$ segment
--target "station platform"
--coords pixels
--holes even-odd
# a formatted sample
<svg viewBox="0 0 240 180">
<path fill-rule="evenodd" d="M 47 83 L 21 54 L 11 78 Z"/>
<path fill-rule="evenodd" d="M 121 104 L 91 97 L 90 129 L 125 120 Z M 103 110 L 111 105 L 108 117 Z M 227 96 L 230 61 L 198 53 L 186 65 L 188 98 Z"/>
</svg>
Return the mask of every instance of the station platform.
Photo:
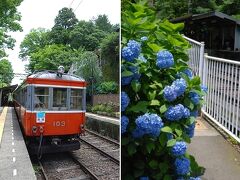
<svg viewBox="0 0 240 180">
<path fill-rule="evenodd" d="M 0 118 L 0 180 L 9 180 L 13 179 L 20 180 L 35 180 L 36 178 L 25 143 L 20 128 L 19 124 L 17 120 L 16 114 L 13 108 L 11 107 L 4 107 L 1 112 L 1 108 L 0 111 L 1 113 Z"/>
<path fill-rule="evenodd" d="M 199 164 L 200 165 L 206 168 L 205 174 L 200 178 L 203 180 L 238 180 L 240 176 L 240 153 L 217 131 L 203 118 L 198 117 L 197 121 L 194 139 L 193 137 L 192 142 L 189 146 L 189 153 L 195 156 L 196 159 Z"/>
<path fill-rule="evenodd" d="M 120 122 L 119 118 L 114 118 L 101 115 L 91 113 L 87 112 L 86 115 L 86 124 L 87 129 L 94 131 L 103 135 L 104 136 L 106 136 L 116 140 L 119 141 L 120 137 L 119 136 L 120 132 L 119 134 L 120 126 Z"/>
<path fill-rule="evenodd" d="M 118 125 L 120 125 L 120 121 L 119 118 L 108 117 L 106 116 L 95 114 L 87 112 L 86 114 L 85 114 L 87 118 L 91 118 L 96 119 L 100 121 L 106 122 L 120 126 Z"/>
</svg>

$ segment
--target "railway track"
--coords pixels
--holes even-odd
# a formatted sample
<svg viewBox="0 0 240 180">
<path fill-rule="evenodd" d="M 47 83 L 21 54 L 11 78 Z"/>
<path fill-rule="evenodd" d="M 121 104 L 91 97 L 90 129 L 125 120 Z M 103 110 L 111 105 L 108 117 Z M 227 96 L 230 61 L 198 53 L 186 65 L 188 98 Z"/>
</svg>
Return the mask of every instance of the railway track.
<svg viewBox="0 0 240 180">
<path fill-rule="evenodd" d="M 118 142 L 114 140 L 101 135 L 92 131 L 88 130 L 87 129 L 84 137 L 83 135 L 80 139 L 80 141 L 89 146 L 97 151 L 98 151 L 103 155 L 109 158 L 113 161 L 119 165 L 120 164 L 119 159 L 119 148 L 120 146 Z"/>
<path fill-rule="evenodd" d="M 64 179 L 73 180 L 82 179 L 86 180 L 90 179 L 99 180 L 118 180 L 119 178 L 119 143 L 113 140 L 100 135 L 91 131 L 86 130 L 86 136 L 80 138 L 81 144 L 80 150 L 75 151 L 62 153 L 48 154 L 44 155 L 40 162 L 38 162 L 41 173 L 41 178 L 38 178 L 38 180 Z"/>
<path fill-rule="evenodd" d="M 75 156 L 77 157 L 79 161 L 80 161 L 88 168 L 100 179 L 105 180 L 105 179 L 118 180 L 119 178 L 119 168 L 120 170 L 119 163 L 119 143 L 113 140 L 100 135 L 91 131 L 87 130 L 85 135 L 80 138 L 81 143 L 81 147 L 79 151 L 74 151 Z"/>
<path fill-rule="evenodd" d="M 97 178 L 94 173 L 90 171 L 87 167 L 77 160 L 72 154 L 73 153 L 58 153 L 56 154 L 49 154 L 44 156 L 41 160 L 42 161 L 38 161 L 39 167 L 41 171 L 41 178 L 37 178 L 40 180 L 40 179 L 49 180 L 53 180 L 51 179 L 58 180 L 63 179 L 68 180 L 72 179 L 73 180 L 79 179 L 90 180 L 98 180 L 98 176 Z"/>
</svg>

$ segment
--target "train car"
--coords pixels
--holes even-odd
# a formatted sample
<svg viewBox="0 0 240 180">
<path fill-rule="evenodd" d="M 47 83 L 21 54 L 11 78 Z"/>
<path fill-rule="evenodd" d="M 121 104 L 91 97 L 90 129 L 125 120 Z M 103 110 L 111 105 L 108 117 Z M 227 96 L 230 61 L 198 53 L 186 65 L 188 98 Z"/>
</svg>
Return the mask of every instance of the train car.
<svg viewBox="0 0 240 180">
<path fill-rule="evenodd" d="M 77 138 L 84 132 L 84 128 L 86 107 L 86 83 L 84 79 L 76 76 L 63 73 L 62 66 L 58 72 L 52 71 L 42 71 L 34 73 L 26 78 L 26 79 L 14 92 L 14 104 L 17 115 L 24 134 L 29 151 L 33 154 L 38 154 L 40 157 L 42 153 L 60 152 L 76 150 L 80 148 L 80 144 Z"/>
</svg>

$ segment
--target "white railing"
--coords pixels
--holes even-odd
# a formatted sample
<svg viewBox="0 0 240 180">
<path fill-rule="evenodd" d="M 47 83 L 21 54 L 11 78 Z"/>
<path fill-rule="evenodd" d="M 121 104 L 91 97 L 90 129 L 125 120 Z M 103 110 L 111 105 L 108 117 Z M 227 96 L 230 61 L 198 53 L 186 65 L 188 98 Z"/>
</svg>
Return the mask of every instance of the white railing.
<svg viewBox="0 0 240 180">
<path fill-rule="evenodd" d="M 198 42 L 185 36 L 182 36 L 190 43 L 191 47 L 188 51 L 189 58 L 189 62 L 188 63 L 192 70 L 194 74 L 194 75 L 198 75 L 198 76 L 202 77 L 203 70 L 203 66 L 204 52 L 204 42 Z"/>
<path fill-rule="evenodd" d="M 189 50 L 190 66 L 196 74 L 200 76 L 202 80 L 202 83 L 208 87 L 208 91 L 205 99 L 206 103 L 202 109 L 202 113 L 215 123 L 240 143 L 240 79 L 240 62 L 230 60 L 226 59 L 209 56 L 200 50 L 200 54 L 199 51 L 204 44 L 185 37 L 189 41 L 192 46 L 193 47 Z"/>
<path fill-rule="evenodd" d="M 239 143 L 240 141 L 239 135 L 240 131 L 240 91 L 239 87 L 240 81 L 240 62 L 219 58 L 214 57 L 206 55 L 205 54 L 203 83 L 208 86 L 208 92 L 205 98 L 206 104 L 201 111 L 230 135 L 235 138 Z"/>
</svg>

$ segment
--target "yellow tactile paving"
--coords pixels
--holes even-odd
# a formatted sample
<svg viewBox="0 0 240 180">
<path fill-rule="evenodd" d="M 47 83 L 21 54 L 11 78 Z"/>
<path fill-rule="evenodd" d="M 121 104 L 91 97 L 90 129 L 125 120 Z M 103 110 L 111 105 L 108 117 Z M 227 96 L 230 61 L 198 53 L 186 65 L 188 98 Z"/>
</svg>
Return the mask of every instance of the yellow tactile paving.
<svg viewBox="0 0 240 180">
<path fill-rule="evenodd" d="M 3 132 L 4 126 L 6 118 L 8 107 L 4 107 L 2 112 L 0 116 L 0 145 L 1 147 L 1 143 Z"/>
<path fill-rule="evenodd" d="M 204 130 L 208 129 L 201 121 L 200 119 L 197 119 L 196 124 L 196 129 L 199 130 Z"/>
</svg>

